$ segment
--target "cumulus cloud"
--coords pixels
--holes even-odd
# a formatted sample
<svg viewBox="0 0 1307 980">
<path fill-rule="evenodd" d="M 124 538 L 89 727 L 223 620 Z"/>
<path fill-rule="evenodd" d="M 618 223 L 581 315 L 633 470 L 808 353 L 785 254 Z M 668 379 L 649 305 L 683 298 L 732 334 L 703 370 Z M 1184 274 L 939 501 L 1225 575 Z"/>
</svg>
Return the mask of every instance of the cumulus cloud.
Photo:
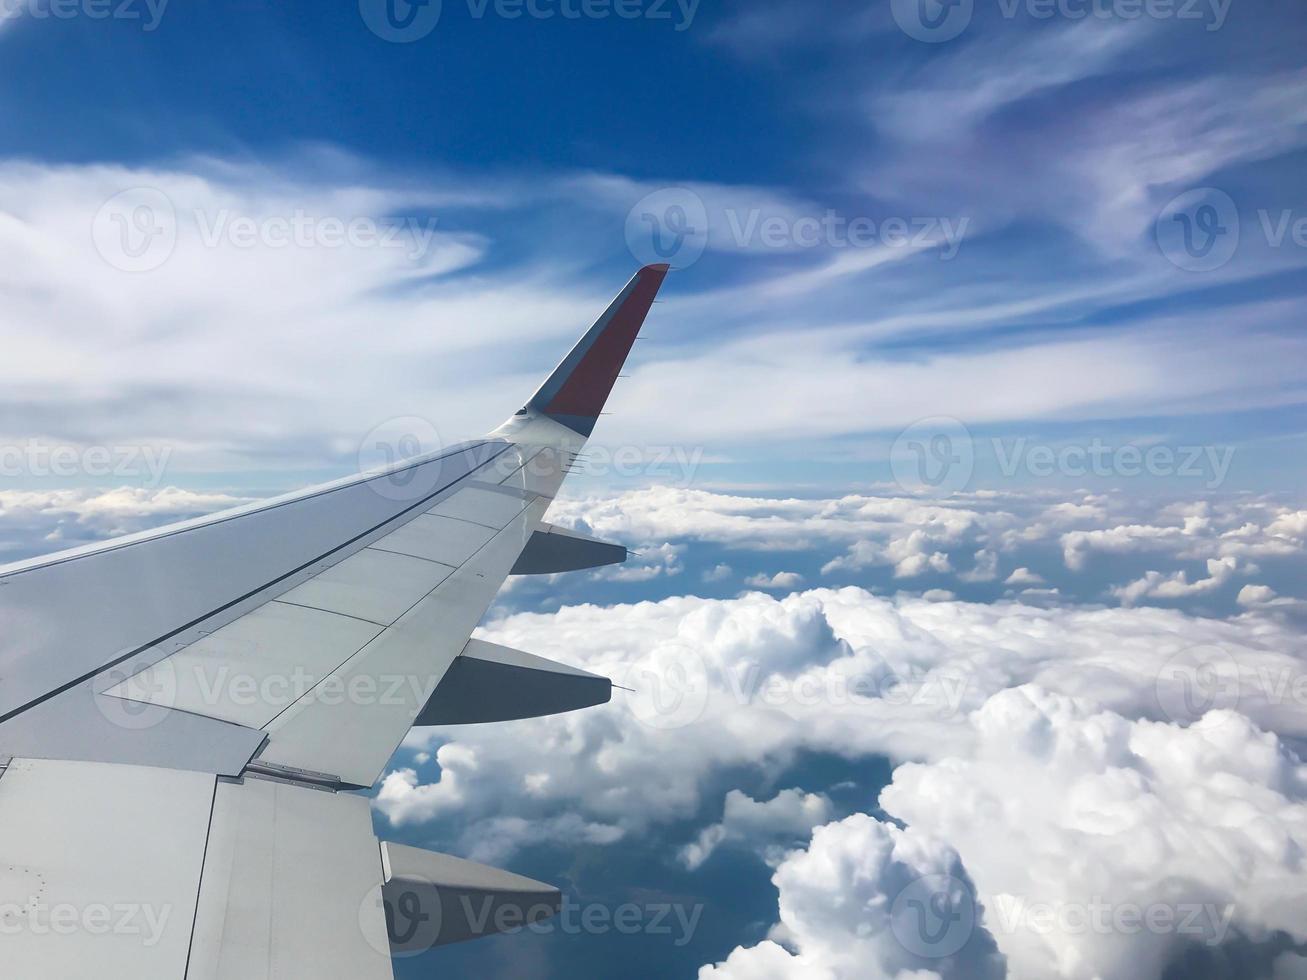
<svg viewBox="0 0 1307 980">
<path fill-rule="evenodd" d="M 1014 975 L 1080 979 L 1155 977 L 1190 944 L 1213 948 L 1239 936 L 1257 943 L 1282 934 L 1301 944 L 1307 937 L 1307 883 L 1299 865 L 1307 839 L 1307 769 L 1283 743 L 1236 712 L 1220 710 L 1195 726 L 1126 718 L 1085 701 L 1026 686 L 996 694 L 969 720 L 976 737 L 963 757 L 900 767 L 881 796 L 881 806 L 914 829 L 941 837 L 956 848 L 986 910 L 986 922 Z"/>
<path fill-rule="evenodd" d="M 376 804 L 382 815 L 404 824 L 436 819 L 458 829 L 455 844 L 471 852 L 510 798 L 522 818 L 546 823 L 573 813 L 590 832 L 639 834 L 704 812 L 704 790 L 715 775 L 741 767 L 774 772 L 807 751 L 945 765 L 950 757 L 966 758 L 978 734 L 968 715 L 1008 688 L 1026 684 L 1091 703 L 1125 718 L 1192 724 L 1208 706 L 1237 710 L 1264 730 L 1295 738 L 1307 737 L 1307 677 L 1295 628 L 1257 613 L 1225 622 L 1158 608 L 1081 608 L 1006 601 L 985 604 L 875 595 L 849 587 L 772 597 L 756 591 L 724 600 L 688 597 L 608 607 L 570 606 L 550 614 L 517 613 L 486 624 L 484 638 L 606 674 L 635 692 L 617 691 L 612 704 L 583 712 L 501 726 L 418 730 L 405 742 L 411 750 L 433 752 L 440 768 L 434 777 L 401 770 L 388 776 Z"/>
<path fill-rule="evenodd" d="M 828 563 L 824 571 L 852 570 L 877 565 L 893 567 L 898 575 L 911 578 L 928 570 L 951 571 L 951 559 L 942 549 L 975 540 L 976 535 L 1015 527 L 1018 518 L 998 507 L 986 507 L 983 512 L 963 500 L 928 500 L 907 496 L 848 495 L 843 497 L 806 499 L 739 495 L 684 488 L 653 487 L 606 497 L 565 498 L 557 502 L 553 513 L 564 522 L 583 524 L 603 536 L 630 539 L 677 538 L 706 541 L 768 551 L 802 551 L 822 543 L 844 544 L 846 553 Z M 990 559 L 987 553 L 973 559 L 984 571 Z"/>
<path fill-rule="evenodd" d="M 804 580 L 802 575 L 792 572 L 778 572 L 770 576 L 763 574 L 754 575 L 745 580 L 746 586 L 767 590 L 792 590 L 800 587 Z"/>
<path fill-rule="evenodd" d="M 1121 524 L 1097 529 L 1068 531 L 1061 538 L 1065 563 L 1071 570 L 1084 570 L 1095 553 L 1116 554 L 1169 553 L 1182 559 L 1221 559 L 1220 567 L 1235 568 L 1228 560 L 1300 555 L 1307 545 L 1306 516 L 1302 510 L 1256 502 L 1241 507 L 1237 502 L 1217 508 L 1205 503 L 1182 508 L 1175 506 L 1157 516 L 1174 518 L 1170 524 Z M 1220 568 L 1214 573 L 1209 566 L 1209 574 L 1222 575 Z"/>
<path fill-rule="evenodd" d="M 959 575 L 960 580 L 968 582 L 987 582 L 995 580 L 998 576 L 998 554 L 991 550 L 983 549 L 975 553 L 973 567 Z"/>
<path fill-rule="evenodd" d="M 1144 597 L 1178 599 L 1215 592 L 1228 583 L 1239 570 L 1239 560 L 1233 557 L 1207 559 L 1207 577 L 1190 581 L 1187 573 L 1182 570 L 1168 576 L 1156 571 L 1149 571 L 1143 577 L 1124 586 L 1114 587 L 1111 592 L 1120 599 L 1123 605 L 1133 605 Z"/>
<path fill-rule="evenodd" d="M 1005 581 L 1005 584 L 1015 586 L 1024 586 L 1041 585 L 1045 583 L 1045 579 L 1041 576 L 1024 567 L 1019 567 L 1012 572 Z"/>
<path fill-rule="evenodd" d="M 859 814 L 817 829 L 807 850 L 792 852 L 778 868 L 773 879 L 779 891 L 779 921 L 768 942 L 733 951 L 724 962 L 700 969 L 699 980 L 752 980 L 756 978 L 808 978 L 888 980 L 921 980 L 925 978 L 970 978 L 998 980 L 1004 976 L 1003 964 L 984 928 L 956 852 L 943 841 L 910 827 L 905 829 Z M 912 903 L 932 896 L 932 888 L 948 893 L 956 909 L 965 908 L 967 920 L 953 928 L 946 955 L 921 938 L 918 917 L 926 912 Z"/>
<path fill-rule="evenodd" d="M 730 843 L 744 843 L 759 850 L 769 864 L 776 864 L 789 843 L 797 838 L 805 841 L 813 828 L 829 822 L 832 815 L 832 803 L 825 795 L 794 789 L 783 790 L 769 801 L 758 801 L 733 788 L 726 795 L 722 820 L 703 829 L 695 841 L 683 847 L 679 853 L 680 861 L 690 870 L 696 870 L 722 845 Z"/>
<path fill-rule="evenodd" d="M 647 581 L 659 577 L 670 577 L 680 574 L 683 569 L 682 562 L 683 547 L 665 542 L 657 545 L 641 545 L 636 549 L 637 553 L 634 560 L 621 565 L 608 567 L 596 573 L 597 577 L 618 581 L 629 582 Z"/>
<path fill-rule="evenodd" d="M 1003 584 L 1017 589 L 1051 585 L 1020 562 L 1035 558 L 1037 549 L 1058 546 L 1068 575 L 1050 587 L 1076 593 L 1102 559 L 1148 558 L 1153 563 L 1170 562 L 1105 590 L 1126 604 L 1198 600 L 1222 593 L 1235 575 L 1256 573 L 1258 559 L 1301 559 L 1307 551 L 1307 511 L 1255 497 L 1189 502 L 1108 501 L 1093 493 L 1078 493 L 1070 500 L 1050 505 L 1048 491 L 1015 489 L 933 498 L 893 493 L 804 498 L 746 495 L 687 488 L 657 487 L 612 494 L 565 498 L 555 504 L 556 519 L 616 540 L 706 542 L 755 553 L 750 585 L 771 580 L 770 551 L 833 553 L 820 567 L 824 577 L 845 577 L 884 569 L 894 579 L 955 575 L 958 584 L 980 586 L 998 580 L 1001 561 L 1019 565 Z M 1098 601 L 1104 593 L 1101 583 L 1083 596 Z M 1207 575 L 1191 578 L 1193 564 L 1207 569 Z"/>
<path fill-rule="evenodd" d="M 1250 584 L 1242 587 L 1236 598 L 1237 604 L 1248 609 L 1265 610 L 1302 609 L 1307 603 L 1304 599 L 1281 596 L 1273 589 L 1266 585 Z"/>
<path fill-rule="evenodd" d="M 1059 977 L 1068 980 L 1134 980 L 1157 977 L 1192 946 L 1213 950 L 1235 938 L 1260 944 L 1279 936 L 1300 944 L 1307 935 L 1307 883 L 1299 869 L 1307 834 L 1307 767 L 1277 739 L 1234 712 L 1222 711 L 1193 727 L 1125 718 L 1084 701 L 1025 686 L 997 693 L 969 719 L 976 736 L 961 756 L 898 768 L 879 803 L 907 829 L 861 814 L 817 829 L 808 848 L 794 852 L 778 867 L 779 919 L 770 943 L 736 949 L 723 963 L 702 969 L 701 980 L 735 977 L 892 977 L 910 967 L 927 967 L 940 976 Z M 929 849 L 934 859 L 925 863 L 901 857 L 908 841 Z M 1293 976 L 1300 959 L 1290 953 L 1276 960 L 1277 975 Z M 978 943 L 965 957 L 956 955 L 966 943 Z M 914 901 L 921 919 L 907 918 Z M 986 955 L 992 941 L 1002 957 Z"/>
</svg>

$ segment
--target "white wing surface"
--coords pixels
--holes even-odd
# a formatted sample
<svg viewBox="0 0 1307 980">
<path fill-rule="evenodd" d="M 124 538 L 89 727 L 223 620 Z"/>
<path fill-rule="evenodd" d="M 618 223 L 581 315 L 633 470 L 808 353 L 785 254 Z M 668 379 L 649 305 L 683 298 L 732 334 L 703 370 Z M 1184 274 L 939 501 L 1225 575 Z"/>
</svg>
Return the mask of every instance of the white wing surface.
<svg viewBox="0 0 1307 980">
<path fill-rule="evenodd" d="M 554 914 L 561 894 L 547 885 L 454 858 L 377 841 L 363 790 L 372 786 L 411 726 L 512 720 L 607 702 L 612 688 L 606 679 L 469 637 L 508 576 L 566 571 L 624 561 L 626 549 L 547 525 L 542 519 L 600 413 L 667 271 L 666 265 L 641 269 L 522 410 L 486 438 L 260 504 L 0 569 L 0 961 L 13 977 L 233 980 L 391 977 L 391 951 L 413 952 Z"/>
</svg>

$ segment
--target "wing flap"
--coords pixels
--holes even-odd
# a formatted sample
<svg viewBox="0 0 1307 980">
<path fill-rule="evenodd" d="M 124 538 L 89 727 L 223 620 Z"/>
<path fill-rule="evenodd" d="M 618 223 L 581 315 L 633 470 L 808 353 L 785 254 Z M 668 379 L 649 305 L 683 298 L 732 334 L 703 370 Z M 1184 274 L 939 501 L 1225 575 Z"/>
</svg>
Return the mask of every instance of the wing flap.
<svg viewBox="0 0 1307 980">
<path fill-rule="evenodd" d="M 184 976 L 216 777 L 193 772 L 98 763 L 15 759 L 0 780 L 0 898 L 0 971 L 11 977 L 96 977 L 105 980 L 173 980 Z"/>
<path fill-rule="evenodd" d="M 312 977 L 318 980 L 391 980 L 392 974 L 384 913 L 371 898 L 382 885 L 383 869 L 366 798 L 333 794 L 260 778 L 218 783 L 199 898 L 187 980 L 287 980 L 294 977 Z"/>
</svg>

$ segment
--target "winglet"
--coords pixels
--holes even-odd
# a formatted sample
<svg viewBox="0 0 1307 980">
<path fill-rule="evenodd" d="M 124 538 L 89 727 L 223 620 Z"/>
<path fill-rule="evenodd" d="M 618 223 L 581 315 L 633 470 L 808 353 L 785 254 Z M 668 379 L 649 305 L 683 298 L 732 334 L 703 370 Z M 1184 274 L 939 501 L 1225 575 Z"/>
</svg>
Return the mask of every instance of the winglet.
<svg viewBox="0 0 1307 980">
<path fill-rule="evenodd" d="M 588 437 L 591 433 L 669 268 L 667 263 L 645 266 L 634 276 L 609 307 L 558 366 L 525 407 L 549 417 Z"/>
</svg>

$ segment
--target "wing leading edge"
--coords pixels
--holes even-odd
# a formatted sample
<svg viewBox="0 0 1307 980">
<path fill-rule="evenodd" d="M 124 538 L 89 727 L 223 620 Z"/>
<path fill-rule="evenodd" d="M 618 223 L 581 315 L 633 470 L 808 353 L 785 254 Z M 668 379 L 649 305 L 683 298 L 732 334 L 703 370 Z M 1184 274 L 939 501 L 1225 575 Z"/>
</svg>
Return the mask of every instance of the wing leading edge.
<svg viewBox="0 0 1307 980">
<path fill-rule="evenodd" d="M 505 720 L 571 710 L 609 700 L 607 679 L 469 637 L 507 576 L 595 567 L 625 559 L 625 549 L 547 525 L 543 517 L 594 426 L 668 270 L 665 265 L 639 271 L 521 411 L 481 440 L 254 506 L 0 569 L 0 860 L 0 916 L 7 963 L 20 975 L 96 975 L 111 978 L 390 977 L 389 957 L 537 920 L 556 911 L 561 893 L 549 886 L 450 857 L 380 843 L 373 835 L 366 801 L 346 791 L 372 786 L 413 724 Z M 89 928 L 67 941 L 40 922 L 54 908 L 137 908 L 152 931 L 97 941 Z"/>
</svg>

